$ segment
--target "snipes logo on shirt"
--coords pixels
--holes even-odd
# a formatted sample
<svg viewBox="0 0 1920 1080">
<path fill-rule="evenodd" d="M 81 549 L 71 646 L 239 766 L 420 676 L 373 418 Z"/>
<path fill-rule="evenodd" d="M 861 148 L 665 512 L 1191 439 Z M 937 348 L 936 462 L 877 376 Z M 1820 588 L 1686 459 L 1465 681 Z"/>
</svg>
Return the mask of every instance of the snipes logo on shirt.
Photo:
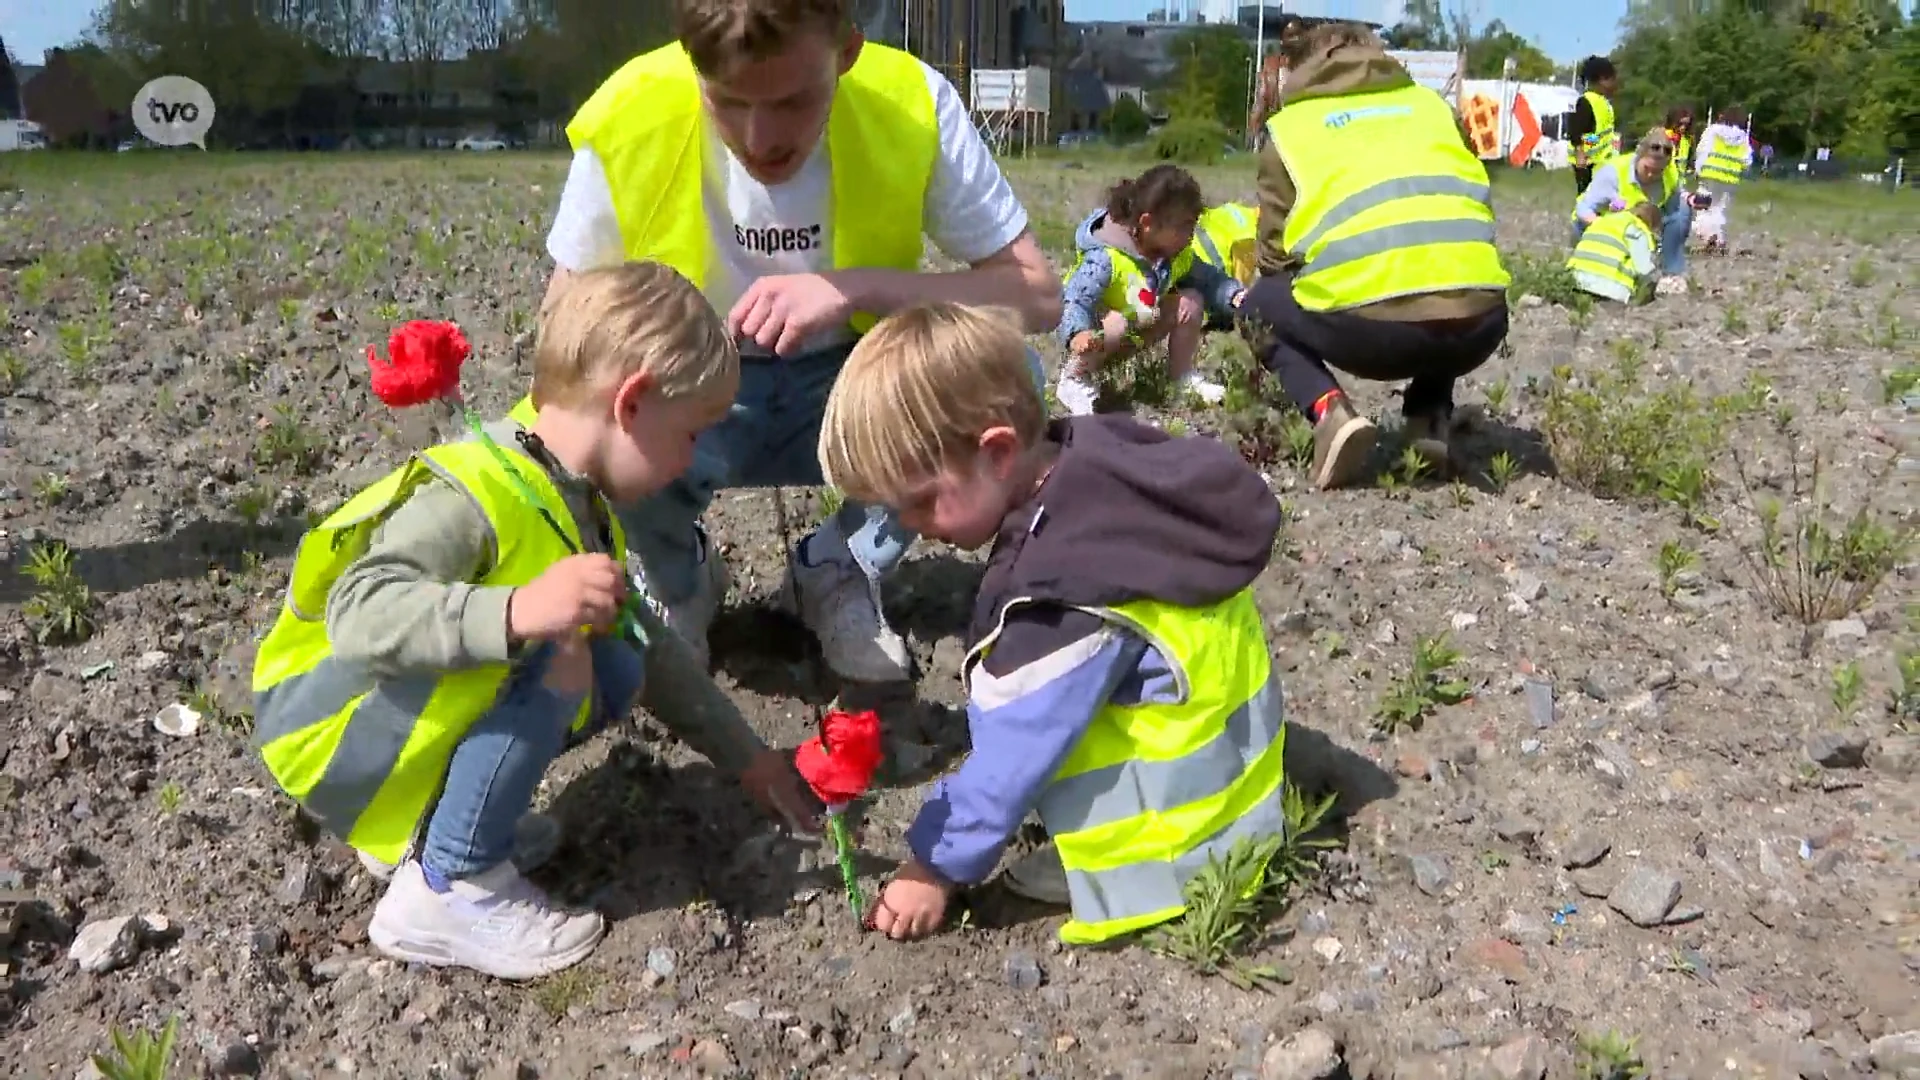
<svg viewBox="0 0 1920 1080">
<path fill-rule="evenodd" d="M 771 226 L 760 228 L 743 227 L 736 224 L 733 229 L 736 242 L 744 251 L 762 254 L 777 254 L 812 250 L 820 246 L 822 226 L 818 224 L 798 227 Z"/>
</svg>

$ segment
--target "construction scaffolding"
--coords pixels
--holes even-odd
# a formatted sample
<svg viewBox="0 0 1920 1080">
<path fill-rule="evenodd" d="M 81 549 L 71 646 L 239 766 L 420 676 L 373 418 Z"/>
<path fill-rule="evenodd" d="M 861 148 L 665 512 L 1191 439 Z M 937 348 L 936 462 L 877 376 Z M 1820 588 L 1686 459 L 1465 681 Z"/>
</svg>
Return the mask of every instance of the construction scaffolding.
<svg viewBox="0 0 1920 1080">
<path fill-rule="evenodd" d="M 969 100 L 973 121 L 987 143 L 996 153 L 1009 153 L 1017 149 L 1023 157 L 1036 145 L 1045 145 L 1050 137 L 1051 76 L 1047 68 L 1034 66 L 1022 69 L 976 69 L 971 74 Z"/>
</svg>

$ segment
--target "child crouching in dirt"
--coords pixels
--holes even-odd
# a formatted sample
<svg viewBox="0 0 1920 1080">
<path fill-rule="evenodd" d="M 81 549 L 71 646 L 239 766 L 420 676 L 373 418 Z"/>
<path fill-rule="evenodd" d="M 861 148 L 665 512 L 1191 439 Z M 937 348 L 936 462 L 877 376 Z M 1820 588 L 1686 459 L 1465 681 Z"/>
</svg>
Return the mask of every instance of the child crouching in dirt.
<svg viewBox="0 0 1920 1080">
<path fill-rule="evenodd" d="M 604 500 L 637 498 L 666 484 L 688 466 L 695 436 L 727 413 L 738 383 L 738 354 L 720 319 L 691 283 L 663 264 L 632 263 L 574 278 L 543 310 L 532 384 L 540 415 L 529 431 L 509 421 L 489 425 L 496 447 L 469 440 L 431 447 L 359 494 L 302 539 L 285 607 L 261 646 L 255 668 L 256 743 L 276 780 L 379 875 L 392 878 L 367 931 L 376 948 L 401 960 L 468 967 L 509 980 L 548 975 L 586 958 L 605 932 L 599 913 L 560 907 L 521 875 L 553 852 L 557 828 L 528 810 L 542 775 L 570 742 L 627 713 L 650 676 L 674 702 L 650 695 L 661 716 L 765 804 L 783 809 L 807 806 L 787 757 L 766 748 L 696 667 L 690 650 L 656 619 L 645 620 L 646 650 L 608 633 L 629 590 L 623 537 Z M 697 673 L 708 694 L 686 685 Z"/>
<path fill-rule="evenodd" d="M 1653 297 L 1659 279 L 1658 244 L 1662 221 L 1659 209 L 1649 202 L 1640 202 L 1631 210 L 1615 210 L 1597 217 L 1584 231 L 1566 263 L 1578 287 L 1589 294 L 1626 304 L 1643 304 Z"/>
<path fill-rule="evenodd" d="M 1244 293 L 1243 285 L 1222 268 L 1197 257 L 1192 246 L 1196 225 L 1206 208 L 1198 182 L 1187 172 L 1173 165 L 1156 165 L 1134 179 L 1120 182 L 1109 193 L 1107 206 L 1085 218 L 1075 237 L 1079 260 L 1066 279 L 1058 336 L 1070 354 L 1057 380 L 1055 396 L 1072 415 L 1091 415 L 1097 402 L 1096 374 L 1106 364 L 1164 340 L 1167 345 L 1169 372 L 1176 386 L 1215 404 L 1224 398 L 1225 388 L 1201 375 L 1194 366 L 1209 315 L 1230 323 Z"/>
<path fill-rule="evenodd" d="M 1050 421 L 1030 376 L 1017 320 L 987 310 L 940 303 L 906 310 L 881 321 L 855 348 L 827 403 L 820 441 L 821 467 L 846 496 L 895 507 L 905 527 L 966 549 L 993 546 L 973 609 L 965 668 L 972 750 L 958 770 L 934 784 L 906 839 L 913 855 L 876 899 L 871 925 L 898 940 L 920 938 L 940 928 L 953 889 L 987 879 L 1023 818 L 1036 809 L 1053 842 L 1008 870 L 1007 883 L 1026 896 L 1072 906 L 1060 937 L 1070 943 L 1095 943 L 1175 918 L 1184 911 L 1183 886 L 1214 854 L 1282 830 L 1282 693 L 1251 587 L 1270 560 L 1281 511 L 1263 479 L 1223 442 L 1206 437 L 1175 437 L 1118 414 Z"/>
</svg>

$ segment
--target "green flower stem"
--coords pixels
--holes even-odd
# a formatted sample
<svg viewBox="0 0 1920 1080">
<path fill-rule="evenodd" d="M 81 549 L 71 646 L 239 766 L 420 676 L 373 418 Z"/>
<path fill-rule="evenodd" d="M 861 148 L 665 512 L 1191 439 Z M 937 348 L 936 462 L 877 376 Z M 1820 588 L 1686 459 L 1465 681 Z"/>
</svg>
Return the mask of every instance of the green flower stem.
<svg viewBox="0 0 1920 1080">
<path fill-rule="evenodd" d="M 827 818 L 829 833 L 832 838 L 844 888 L 849 904 L 857 922 L 864 922 L 864 899 L 858 884 L 856 867 L 854 861 L 854 846 L 844 818 L 844 806 L 828 808 Z"/>
</svg>

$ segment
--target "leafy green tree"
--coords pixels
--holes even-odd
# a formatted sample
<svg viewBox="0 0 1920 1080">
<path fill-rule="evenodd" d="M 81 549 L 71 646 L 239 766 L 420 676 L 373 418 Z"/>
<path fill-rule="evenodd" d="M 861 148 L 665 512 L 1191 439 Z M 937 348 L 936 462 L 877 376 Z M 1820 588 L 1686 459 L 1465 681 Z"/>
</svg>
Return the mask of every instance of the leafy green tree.
<svg viewBox="0 0 1920 1080">
<path fill-rule="evenodd" d="M 1150 119 L 1137 99 L 1130 95 L 1120 95 L 1112 106 L 1107 117 L 1107 132 L 1110 138 L 1119 142 L 1133 142 L 1146 135 L 1150 127 Z"/>
<path fill-rule="evenodd" d="M 1554 62 L 1542 49 L 1508 29 L 1502 21 L 1495 19 L 1466 42 L 1467 59 L 1466 74 L 1467 78 L 1500 78 L 1503 74 L 1505 61 L 1511 56 L 1516 62 L 1514 78 L 1520 81 L 1545 81 L 1554 79 L 1557 68 Z"/>
<path fill-rule="evenodd" d="M 1218 25 L 1197 27 L 1178 36 L 1169 49 L 1176 61 L 1167 86 L 1159 97 L 1169 117 L 1207 117 L 1231 132 L 1244 126 L 1254 48 L 1237 27 Z"/>
</svg>

